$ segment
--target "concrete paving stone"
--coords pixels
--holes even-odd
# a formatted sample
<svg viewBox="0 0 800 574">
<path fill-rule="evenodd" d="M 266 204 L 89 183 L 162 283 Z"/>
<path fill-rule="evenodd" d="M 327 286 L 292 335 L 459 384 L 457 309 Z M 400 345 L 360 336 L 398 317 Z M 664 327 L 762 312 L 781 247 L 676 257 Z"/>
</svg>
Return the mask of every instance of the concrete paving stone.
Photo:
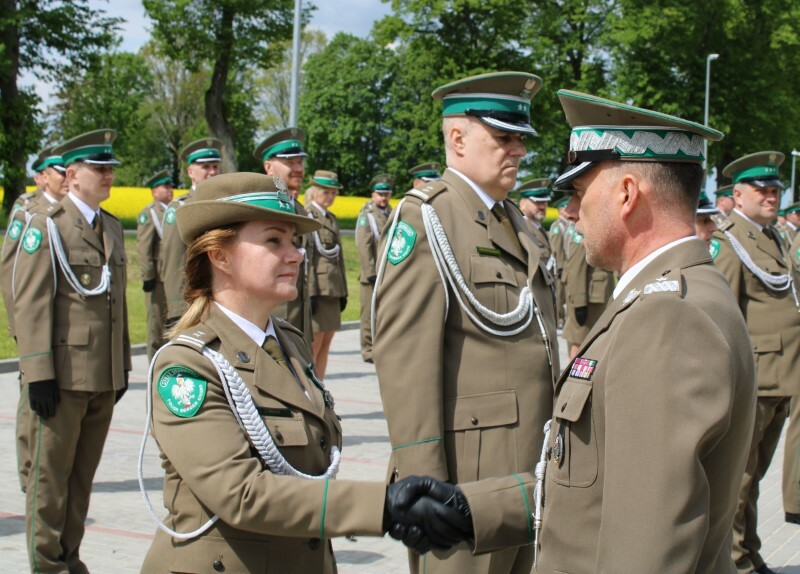
<svg viewBox="0 0 800 574">
<path fill-rule="evenodd" d="M 138 573 L 156 528 L 144 507 L 137 480 L 137 458 L 145 421 L 146 357 L 136 356 L 130 389 L 116 409 L 95 483 L 81 555 L 93 573 Z M 357 330 L 338 332 L 334 339 L 326 384 L 334 395 L 345 435 L 342 464 L 339 478 L 384 481 L 390 449 L 374 366 L 361 362 Z M 27 568 L 24 513 L 25 499 L 18 487 L 15 459 L 14 421 L 17 392 L 17 374 L 0 374 L 0 383 L 12 399 L 0 403 L 0 457 L 7 463 L 0 468 L 0 572 L 25 572 Z M 784 524 L 781 505 L 780 478 L 783 445 L 781 441 L 773 464 L 763 482 L 759 506 L 761 535 L 764 541 L 764 553 L 770 564 L 784 574 L 800 574 L 800 527 Z M 333 542 L 340 573 L 345 574 L 380 573 L 391 574 L 408 572 L 406 549 L 391 538 L 358 537 L 355 541 L 336 538 Z M 163 476 L 156 444 L 148 440 L 143 476 L 154 507 L 163 516 L 161 489 Z M 560 357 L 562 367 L 567 365 L 566 345 L 561 338 Z"/>
</svg>

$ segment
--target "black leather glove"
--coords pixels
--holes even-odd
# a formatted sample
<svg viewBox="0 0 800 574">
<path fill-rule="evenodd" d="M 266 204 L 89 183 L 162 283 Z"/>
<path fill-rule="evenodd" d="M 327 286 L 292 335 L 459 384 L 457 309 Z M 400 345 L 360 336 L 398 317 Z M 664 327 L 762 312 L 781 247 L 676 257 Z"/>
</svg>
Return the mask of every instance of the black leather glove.
<svg viewBox="0 0 800 574">
<path fill-rule="evenodd" d="M 343 297 L 341 298 L 340 299 L 340 312 L 343 312 L 347 305 L 348 299 L 347 297 Z"/>
<path fill-rule="evenodd" d="M 317 313 L 318 309 L 318 300 L 317 296 L 312 296 L 309 298 L 310 302 L 311 314 L 314 315 Z"/>
<path fill-rule="evenodd" d="M 581 326 L 585 325 L 588 318 L 588 309 L 587 305 L 582 307 L 575 307 L 575 314 L 576 322 Z"/>
<path fill-rule="evenodd" d="M 117 404 L 128 389 L 129 383 L 129 371 L 124 371 L 124 385 L 122 389 L 116 391 L 115 396 L 115 405 Z"/>
<path fill-rule="evenodd" d="M 423 554 L 431 549 L 446 550 L 459 543 L 472 540 L 474 536 L 470 510 L 467 500 L 456 486 L 428 477 L 417 477 L 413 476 L 391 484 L 387 488 L 383 527 L 390 535 L 418 553 Z"/>
<path fill-rule="evenodd" d="M 155 288 L 156 284 L 156 280 L 154 279 L 143 280 L 143 291 L 147 293 L 153 292 Z"/>
<path fill-rule="evenodd" d="M 376 284 L 377 276 L 373 276 L 375 275 L 368 277 L 367 279 L 370 284 L 374 286 Z"/>
<path fill-rule="evenodd" d="M 56 407 L 59 401 L 59 390 L 55 380 L 43 380 L 45 381 L 32 382 L 28 384 L 29 402 L 31 409 L 39 415 L 42 419 L 47 419 L 55 415 Z"/>
</svg>

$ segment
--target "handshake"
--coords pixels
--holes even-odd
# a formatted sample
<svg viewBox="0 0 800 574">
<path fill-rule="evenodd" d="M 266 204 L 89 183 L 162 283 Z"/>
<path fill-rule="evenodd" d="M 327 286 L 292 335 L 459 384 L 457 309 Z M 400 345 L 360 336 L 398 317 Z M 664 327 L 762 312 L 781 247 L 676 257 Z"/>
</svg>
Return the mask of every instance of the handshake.
<svg viewBox="0 0 800 574">
<path fill-rule="evenodd" d="M 412 476 L 391 484 L 387 487 L 383 521 L 383 528 L 392 538 L 399 540 L 419 554 L 424 554 L 430 550 L 447 550 L 462 542 L 471 542 L 474 535 L 469 505 L 463 494 L 457 486 L 428 477 Z"/>
</svg>

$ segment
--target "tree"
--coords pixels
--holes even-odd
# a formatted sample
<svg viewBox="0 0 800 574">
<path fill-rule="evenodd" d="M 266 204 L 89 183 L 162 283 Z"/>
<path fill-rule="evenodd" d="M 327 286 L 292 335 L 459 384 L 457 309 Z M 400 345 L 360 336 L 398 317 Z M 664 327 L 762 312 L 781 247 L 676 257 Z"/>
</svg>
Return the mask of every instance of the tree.
<svg viewBox="0 0 800 574">
<path fill-rule="evenodd" d="M 235 143 L 237 139 L 235 125 L 231 122 L 232 108 L 244 104 L 230 88 L 230 79 L 249 67 L 270 68 L 281 54 L 281 42 L 291 38 L 293 15 L 293 0 L 142 0 L 145 10 L 154 23 L 154 35 L 162 52 L 185 65 L 191 71 L 198 71 L 205 63 L 211 67 L 211 79 L 204 98 L 205 116 L 211 135 L 220 139 L 224 146 L 224 170 L 235 171 L 238 165 Z M 250 155 L 251 148 L 240 149 L 239 161 Z M 307 21 L 308 13 L 307 8 L 304 15 Z"/>
<path fill-rule="evenodd" d="M 65 63 L 75 66 L 87 65 L 99 52 L 113 43 L 120 19 L 104 17 L 105 12 L 89 5 L 89 0 L 0 0 L 0 163 L 4 193 L 3 206 L 7 212 L 15 200 L 24 190 L 27 156 L 36 151 L 42 133 L 36 106 L 40 102 L 31 89 L 20 89 L 18 81 L 22 72 L 30 70 L 46 80 L 54 81 Z"/>
</svg>

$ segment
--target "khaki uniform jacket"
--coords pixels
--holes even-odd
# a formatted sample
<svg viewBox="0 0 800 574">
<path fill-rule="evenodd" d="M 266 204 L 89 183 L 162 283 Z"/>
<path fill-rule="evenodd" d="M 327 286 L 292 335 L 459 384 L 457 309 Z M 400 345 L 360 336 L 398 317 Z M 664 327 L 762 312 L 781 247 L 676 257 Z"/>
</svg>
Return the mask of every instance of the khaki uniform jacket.
<svg viewBox="0 0 800 574">
<path fill-rule="evenodd" d="M 678 245 L 657 257 L 636 276 L 623 294 L 612 302 L 591 331 L 570 368 L 564 370 L 558 383 L 547 460 L 541 552 L 538 572 L 570 574 L 656 572 L 736 573 L 730 554 L 732 521 L 752 430 L 755 402 L 755 374 L 746 327 L 722 275 L 715 269 L 704 243 L 699 240 Z M 532 528 L 514 507 L 523 497 L 510 478 L 464 485 L 474 520 L 477 552 L 490 551 L 521 540 Z M 679 292 L 646 287 L 663 277 L 678 284 Z"/>
<path fill-rule="evenodd" d="M 501 225 L 466 181 L 448 169 L 441 180 L 408 192 L 397 219 L 417 232 L 410 255 L 395 265 L 388 261 L 376 287 L 376 327 L 373 351 L 392 448 L 389 470 L 397 479 L 413 475 L 427 475 L 456 483 L 532 470 L 541 447 L 542 427 L 551 414 L 554 375 L 559 369 L 554 305 L 551 293 L 552 277 L 541 265 L 538 249 L 520 211 L 510 201 L 504 204 L 519 241 L 511 243 Z M 436 209 L 466 283 L 481 303 L 499 314 L 516 308 L 521 290 L 529 284 L 552 347 L 552 370 L 536 317 L 520 334 L 506 337 L 487 334 L 467 316 L 448 285 L 449 302 L 427 238 L 421 212 L 423 201 L 416 193 L 429 197 L 425 202 Z M 393 239 L 385 232 L 378 251 L 383 255 L 385 242 Z"/>
<path fill-rule="evenodd" d="M 771 240 L 737 212 L 733 211 L 722 231 L 715 231 L 712 243 L 712 251 L 717 241 L 716 265 L 728 281 L 747 323 L 757 367 L 758 396 L 787 396 L 800 395 L 800 316 L 791 289 L 779 292 L 767 288 L 752 272 L 747 269 L 733 250 L 725 234 L 729 233 L 738 240 L 750 256 L 754 263 L 769 274 L 780 274 L 793 273 L 796 288 L 800 288 L 800 273 L 790 265 L 789 254 L 781 251 L 776 242 Z"/>
<path fill-rule="evenodd" d="M 309 257 L 308 235 L 300 235 L 297 239 L 296 245 L 300 248 L 305 249 L 306 255 L 298 271 L 297 284 L 298 297 L 278 306 L 273 310 L 273 315 L 284 319 L 305 334 L 307 343 L 311 345 L 312 334 L 311 311 L 309 301 L 309 294 L 308 275 L 310 266 Z M 306 211 L 301 203 L 296 199 L 293 200 L 295 212 L 301 215 L 305 215 Z"/>
<path fill-rule="evenodd" d="M 289 573 L 336 573 L 329 538 L 353 534 L 381 536 L 385 488 L 384 484 L 338 480 L 311 480 L 274 474 L 263 466 L 231 410 L 215 367 L 194 344 L 177 342 L 160 353 L 154 368 L 152 433 L 160 448 L 165 473 L 163 498 L 168 511 L 165 524 L 178 532 L 191 532 L 216 513 L 220 518 L 207 533 L 187 541 L 176 541 L 159 529 L 141 570 L 149 574 L 163 572 L 200 573 L 219 571 L 256 574 Z M 312 359 L 300 332 L 281 320 L 275 320 L 277 338 L 299 380 L 295 380 L 213 303 L 206 321 L 183 333 L 225 356 L 247 385 L 255 404 L 281 453 L 297 470 L 314 475 L 324 474 L 329 465 L 332 445 L 342 446 L 341 427 L 333 410 L 324 404 L 322 394 L 306 374 Z M 208 382 L 206 397 L 196 414 L 188 419 L 174 414 L 165 405 L 156 388 L 161 372 L 172 366 L 188 367 Z"/>
<path fill-rule="evenodd" d="M 791 260 L 795 266 L 796 273 L 800 268 L 800 233 L 795 238 L 792 244 L 789 252 Z"/>
<path fill-rule="evenodd" d="M 306 208 L 308 215 L 318 221 L 323 225 L 322 229 L 310 235 L 308 240 L 311 254 L 309 278 L 309 296 L 348 297 L 343 250 L 341 245 L 340 232 L 337 218 L 329 209 L 325 215 L 311 203 Z M 337 257 L 329 258 L 322 255 L 315 246 L 314 234 L 317 234 L 323 247 L 327 249 L 332 249 L 338 244 L 340 251 Z"/>
<path fill-rule="evenodd" d="M 356 246 L 358 250 L 360 261 L 360 268 L 359 283 L 364 284 L 370 284 L 369 278 L 375 278 L 377 274 L 377 261 L 379 257 L 377 250 L 381 234 L 391 214 L 391 205 L 385 211 L 377 208 L 371 199 L 365 203 L 359 214 L 355 231 Z"/>
<path fill-rule="evenodd" d="M 592 304 L 605 305 L 611 297 L 614 287 L 613 273 L 589 265 L 586 259 L 586 253 L 583 244 L 583 236 L 576 231 L 568 236 L 565 247 L 566 259 L 562 278 L 565 285 L 567 302 L 573 307 L 583 307 Z"/>
<path fill-rule="evenodd" d="M 158 270 L 158 265 L 163 227 L 163 221 L 166 210 L 161 202 L 153 201 L 140 212 L 137 219 L 137 249 L 139 258 L 142 281 L 154 280 L 161 280 Z"/>
<path fill-rule="evenodd" d="M 552 274 L 556 273 L 555 259 L 553 255 L 553 251 L 547 234 L 541 225 L 541 224 L 531 221 L 526 218 L 526 222 L 535 240 L 540 253 L 540 259 L 543 264 Z M 551 257 L 553 257 L 552 262 Z"/>
<path fill-rule="evenodd" d="M 16 336 L 14 324 L 13 309 L 13 297 L 12 280 L 17 253 L 21 245 L 19 240 L 23 234 L 29 220 L 43 205 L 45 207 L 51 203 L 43 196 L 43 192 L 22 194 L 14 203 L 2 244 L 2 254 L 0 258 L 0 272 L 2 276 L 0 280 L 8 322 L 8 334 L 12 337 Z"/>
<path fill-rule="evenodd" d="M 788 249 L 791 245 L 797 235 L 797 231 L 787 222 L 786 224 L 775 223 L 774 227 L 779 233 L 781 240 L 783 243 L 785 248 Z"/>
<path fill-rule="evenodd" d="M 184 292 L 185 280 L 184 275 L 186 246 L 181 239 L 176 222 L 175 213 L 192 195 L 192 190 L 188 193 L 170 202 L 164 215 L 163 224 L 163 235 L 161 241 L 158 269 L 159 275 L 164 283 L 167 306 L 167 319 L 179 318 L 185 313 L 188 307 L 184 298 Z"/>
<path fill-rule="evenodd" d="M 52 204 L 34 216 L 28 229 L 29 234 L 35 229 L 41 234 L 41 243 L 31 254 L 24 248 L 19 251 L 15 279 L 14 315 L 17 323 L 33 326 L 17 333 L 22 383 L 55 379 L 62 390 L 98 392 L 123 389 L 125 371 L 131 371 L 131 360 L 126 299 L 126 258 L 121 223 L 112 215 L 101 209 L 103 243 L 68 195 L 58 204 Z M 76 277 L 88 280 L 86 287 L 91 288 L 100 284 L 103 265 L 107 262 L 111 275 L 110 292 L 84 298 L 69 285 L 57 262 L 54 275 L 46 220 L 49 216 L 54 221 L 60 235 L 66 257 Z"/>
</svg>

